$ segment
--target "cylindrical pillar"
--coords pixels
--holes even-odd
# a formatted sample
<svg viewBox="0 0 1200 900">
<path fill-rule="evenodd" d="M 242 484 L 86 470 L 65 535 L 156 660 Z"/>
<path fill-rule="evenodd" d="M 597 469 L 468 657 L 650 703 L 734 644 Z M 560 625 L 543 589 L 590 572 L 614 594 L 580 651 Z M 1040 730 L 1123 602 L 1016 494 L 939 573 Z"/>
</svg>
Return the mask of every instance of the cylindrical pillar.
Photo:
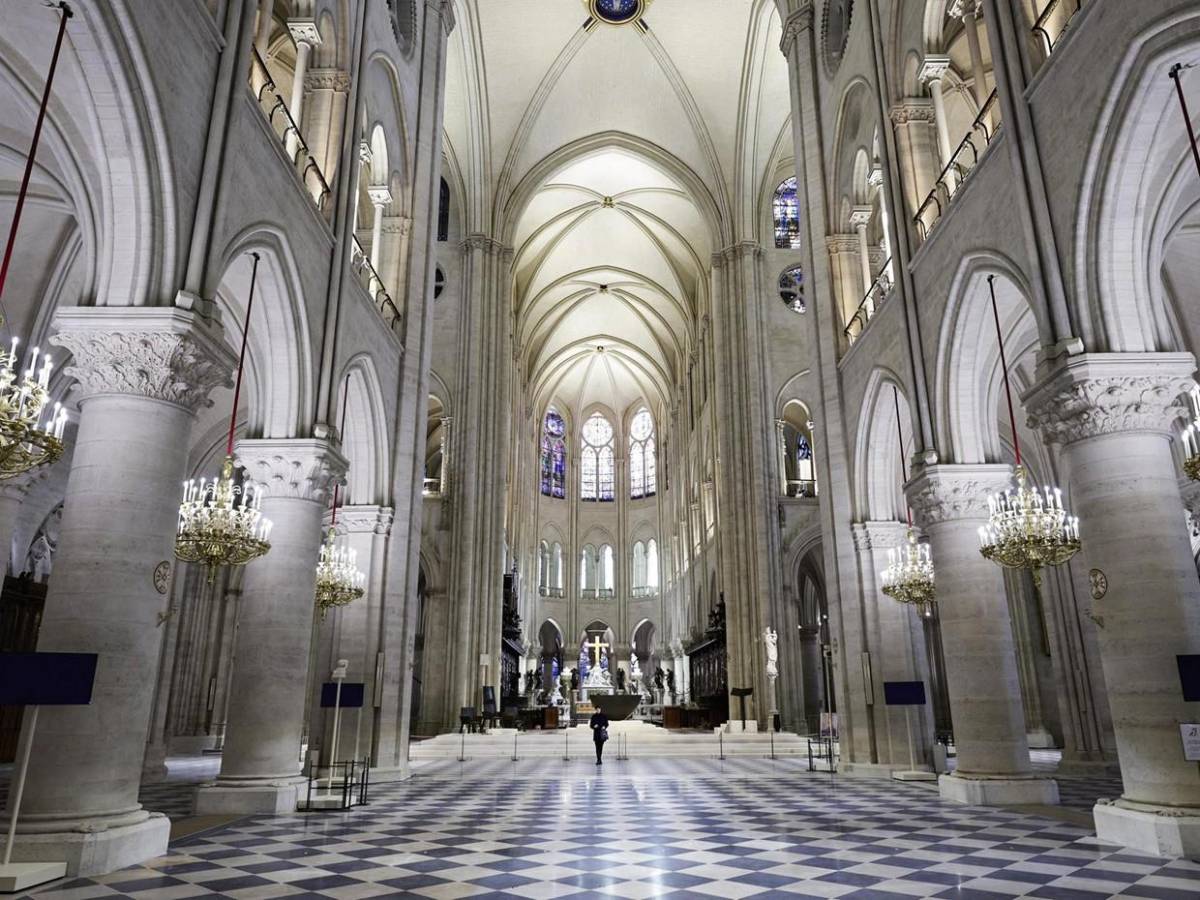
<svg viewBox="0 0 1200 900">
<path fill-rule="evenodd" d="M 162 816 L 143 809 L 137 801 L 161 641 L 158 617 L 165 604 L 151 577 L 159 565 L 174 563 L 173 545 L 193 414 L 214 386 L 227 382 L 233 356 L 195 314 L 179 310 L 92 307 L 60 311 L 55 342 L 70 350 L 81 396 L 79 423 L 66 491 L 58 554 L 40 629 L 38 651 L 96 653 L 98 658 L 90 706 L 47 706 L 36 731 L 14 854 L 16 861 L 67 860 L 69 874 L 94 874 L 117 869 L 165 853 L 170 823 Z M 129 347 L 148 347 L 131 367 Z"/>
<path fill-rule="evenodd" d="M 961 18 L 964 25 L 972 67 L 973 83 L 973 92 L 978 106 L 982 109 L 989 95 L 987 88 L 979 31 L 979 21 L 982 11 L 979 0 L 956 0 L 951 13 Z"/>
<path fill-rule="evenodd" d="M 1153 854 L 1200 857 L 1200 767 L 1185 758 L 1179 726 L 1197 721 L 1196 705 L 1185 700 L 1179 658 L 1200 654 L 1200 584 L 1190 546 L 1170 442 L 1178 401 L 1190 387 L 1195 363 L 1190 354 L 1128 354 L 1078 355 L 1044 379 L 1029 393 L 1025 408 L 1048 441 L 1061 445 L 1070 478 L 1069 504 L 1080 520 L 1082 549 L 1072 569 L 1079 578 L 1086 571 L 1124 786 L 1120 800 L 1095 806 L 1097 835 Z"/>
<path fill-rule="evenodd" d="M 312 49 L 321 44 L 321 35 L 312 19 L 294 19 L 289 21 L 288 27 L 296 46 L 296 59 L 289 108 L 290 115 L 297 128 L 301 127 L 305 98 L 305 79 Z M 285 147 L 290 158 L 294 160 L 300 143 L 296 134 L 288 133 Z"/>
<path fill-rule="evenodd" d="M 262 439 L 238 442 L 236 459 L 245 469 L 245 477 L 263 487 L 262 513 L 274 523 L 269 553 L 247 565 L 242 584 L 242 603 L 237 632 L 232 686 L 228 702 L 227 731 L 220 774 L 215 784 L 201 789 L 197 795 L 197 814 L 258 813 L 294 813 L 300 772 L 300 744 L 305 716 L 305 697 L 315 609 L 315 572 L 322 540 L 322 520 L 332 483 L 346 472 L 346 461 L 327 441 L 315 439 Z"/>
<path fill-rule="evenodd" d="M 1000 567 L 981 556 L 977 529 L 988 521 L 988 496 L 1012 483 L 1008 465 L 926 465 L 905 490 L 930 540 L 937 573 L 937 593 L 958 764 L 955 774 L 940 777 L 941 794 L 944 798 L 981 805 L 1058 802 L 1056 782 L 1032 776 L 1009 609 Z"/>
</svg>

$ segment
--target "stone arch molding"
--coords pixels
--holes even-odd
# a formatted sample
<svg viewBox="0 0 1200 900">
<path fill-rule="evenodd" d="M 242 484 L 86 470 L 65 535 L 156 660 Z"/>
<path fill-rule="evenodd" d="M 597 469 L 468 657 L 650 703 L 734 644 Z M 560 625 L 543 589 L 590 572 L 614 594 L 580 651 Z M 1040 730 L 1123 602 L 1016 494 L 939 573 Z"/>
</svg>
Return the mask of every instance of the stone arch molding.
<svg viewBox="0 0 1200 900">
<path fill-rule="evenodd" d="M 1195 178 L 1185 130 L 1178 125 L 1173 82 L 1165 76 L 1172 63 L 1200 61 L 1200 13 L 1195 8 L 1166 15 L 1128 44 L 1100 114 L 1084 166 L 1074 232 L 1085 237 L 1076 244 L 1073 264 L 1077 286 L 1074 313 L 1080 336 L 1089 350 L 1100 352 L 1140 352 L 1178 349 L 1179 337 L 1160 278 L 1147 262 L 1156 258 L 1156 218 Z"/>
<path fill-rule="evenodd" d="M 874 369 L 869 376 L 858 420 L 859 427 L 855 440 L 855 501 L 859 519 L 873 521 L 893 521 L 905 518 L 901 480 L 908 477 L 908 461 L 913 451 L 911 409 L 903 381 L 893 370 L 881 366 Z M 902 469 L 893 389 L 898 390 L 902 432 L 905 440 L 905 461 Z"/>
<path fill-rule="evenodd" d="M 386 505 L 388 492 L 388 467 L 391 458 L 383 393 L 374 360 L 364 353 L 357 355 L 346 363 L 339 381 L 347 392 L 344 432 L 341 436 L 343 453 L 349 461 L 347 501 L 356 504 L 375 504 Z"/>
<path fill-rule="evenodd" d="M 228 340 L 236 345 L 241 339 L 246 300 L 244 291 L 237 296 L 222 295 L 219 289 L 237 265 L 247 266 L 244 275 L 248 279 L 250 254 L 257 252 L 260 259 L 247 359 L 252 388 L 250 413 L 247 417 L 247 431 L 254 436 L 284 438 L 303 436 L 309 431 L 315 400 L 313 345 L 298 267 L 286 234 L 276 225 L 256 222 L 234 237 L 219 254 L 218 278 L 205 294 L 216 298 Z"/>
<path fill-rule="evenodd" d="M 1049 344 L 1050 329 L 1045 309 L 1029 302 L 1031 294 L 1026 276 L 1012 260 L 994 251 L 975 250 L 965 253 L 951 283 L 950 296 L 938 340 L 934 397 L 936 446 L 942 462 L 968 464 L 992 462 L 1000 458 L 1000 444 L 995 425 L 995 411 L 1002 379 L 986 276 L 996 274 L 997 301 L 1010 367 L 1024 349 L 1011 344 L 1014 337 L 1043 346 Z"/>
</svg>

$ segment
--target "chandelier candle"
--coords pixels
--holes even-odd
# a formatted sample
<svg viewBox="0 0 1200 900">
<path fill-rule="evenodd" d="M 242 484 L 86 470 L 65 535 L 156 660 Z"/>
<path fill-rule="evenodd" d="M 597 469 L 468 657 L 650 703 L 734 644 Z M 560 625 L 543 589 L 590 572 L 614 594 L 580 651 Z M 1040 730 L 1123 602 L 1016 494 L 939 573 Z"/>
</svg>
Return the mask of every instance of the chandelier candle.
<svg viewBox="0 0 1200 900">
<path fill-rule="evenodd" d="M 68 416 L 60 403 L 49 406 L 49 381 L 52 370 L 52 360 L 48 354 L 42 355 L 38 347 L 33 347 L 29 354 L 28 365 L 22 373 L 18 355 L 19 338 L 13 337 L 9 351 L 0 351 L 0 479 L 11 478 L 58 459 L 63 453 L 62 437 Z M 38 370 L 39 355 L 42 364 Z"/>
<path fill-rule="evenodd" d="M 269 537 L 273 523 L 261 514 L 262 494 L 252 482 L 234 483 L 233 445 L 238 403 L 240 395 L 259 258 L 258 253 L 252 253 L 253 261 L 249 294 L 227 441 L 227 451 L 219 478 L 211 482 L 190 480 L 184 484 L 184 499 L 180 506 L 175 555 L 183 561 L 204 564 L 207 568 L 208 582 L 212 583 L 220 566 L 242 566 L 270 551 Z"/>
<path fill-rule="evenodd" d="M 352 548 L 336 546 L 336 522 L 340 485 L 335 484 L 332 505 L 331 522 L 327 538 L 322 546 L 316 572 L 315 601 L 323 619 L 331 607 L 347 605 L 363 596 L 365 592 L 365 575 L 357 568 L 356 561 L 357 551 Z M 347 376 L 338 435 L 344 435 L 345 416 L 348 398 L 349 380 Z"/>
<path fill-rule="evenodd" d="M 912 510 L 907 508 L 907 544 L 902 548 L 889 548 L 888 553 L 889 564 L 881 574 L 881 592 L 899 602 L 912 605 L 926 618 L 932 617 L 935 603 L 935 575 L 929 544 L 918 544 L 912 524 Z M 896 416 L 902 480 L 905 466 L 904 446 L 897 387 L 893 386 L 894 403 Z"/>
<path fill-rule="evenodd" d="M 994 289 L 994 275 L 988 275 L 988 281 L 1008 407 L 1016 462 L 1015 473 L 1017 488 L 1015 494 L 1011 488 L 988 497 L 989 523 L 978 529 L 981 555 L 1005 568 L 1030 570 L 1036 587 L 1041 586 L 1041 570 L 1046 566 L 1059 565 L 1074 556 L 1080 548 L 1078 517 L 1070 516 L 1063 506 L 1060 489 L 1047 486 L 1042 489 L 1027 486 L 1028 475 L 1022 463 L 1007 366 Z"/>
</svg>

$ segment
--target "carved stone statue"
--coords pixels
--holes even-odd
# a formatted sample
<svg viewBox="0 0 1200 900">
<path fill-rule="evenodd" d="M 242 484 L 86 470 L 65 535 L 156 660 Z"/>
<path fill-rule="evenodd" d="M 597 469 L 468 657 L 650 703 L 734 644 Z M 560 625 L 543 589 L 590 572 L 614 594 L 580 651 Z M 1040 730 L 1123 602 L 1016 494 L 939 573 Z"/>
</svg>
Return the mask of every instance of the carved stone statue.
<svg viewBox="0 0 1200 900">
<path fill-rule="evenodd" d="M 777 666 L 778 654 L 777 645 L 778 637 L 777 633 L 769 626 L 763 631 L 763 640 L 767 658 L 766 665 L 766 672 L 767 676 L 773 678 L 778 675 L 778 670 Z"/>
</svg>

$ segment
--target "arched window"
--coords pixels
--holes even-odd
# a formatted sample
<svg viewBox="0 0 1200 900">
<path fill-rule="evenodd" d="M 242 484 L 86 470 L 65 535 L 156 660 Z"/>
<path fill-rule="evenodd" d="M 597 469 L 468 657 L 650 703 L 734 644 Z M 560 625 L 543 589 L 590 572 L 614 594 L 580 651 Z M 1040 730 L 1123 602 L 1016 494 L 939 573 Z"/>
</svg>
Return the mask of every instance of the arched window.
<svg viewBox="0 0 1200 900">
<path fill-rule="evenodd" d="M 582 548 L 580 556 L 580 589 L 585 592 L 596 588 L 596 562 L 595 549 L 593 545 L 587 544 Z"/>
<path fill-rule="evenodd" d="M 643 408 L 633 418 L 630 428 L 630 498 L 635 499 L 654 496 L 656 492 L 656 458 L 653 420 L 647 409 Z"/>
<path fill-rule="evenodd" d="M 638 541 L 633 545 L 632 554 L 632 585 L 635 596 L 647 584 L 646 555 L 646 548 L 642 541 Z"/>
<path fill-rule="evenodd" d="M 779 292 L 781 300 L 788 308 L 797 313 L 806 313 L 806 303 L 804 292 L 803 271 L 801 266 L 795 265 L 784 270 L 779 277 Z"/>
<path fill-rule="evenodd" d="M 437 228 L 437 241 L 442 242 L 447 241 L 449 236 L 450 192 L 449 184 L 443 176 L 440 183 Z"/>
<path fill-rule="evenodd" d="M 550 553 L 548 545 L 545 541 L 540 541 L 538 551 L 538 581 L 539 593 L 545 595 L 550 585 Z"/>
<path fill-rule="evenodd" d="M 795 177 L 790 177 L 782 182 L 776 189 L 773 200 L 773 212 L 775 247 L 781 249 L 799 249 L 801 246 L 799 206 L 797 192 L 797 181 Z"/>
<path fill-rule="evenodd" d="M 551 406 L 544 419 L 541 446 L 540 482 L 542 495 L 557 498 L 565 498 L 565 469 L 566 465 L 565 432 L 565 421 L 559 413 Z"/>
<path fill-rule="evenodd" d="M 614 474 L 613 427 L 601 413 L 595 413 L 587 420 L 582 430 L 581 493 L 583 501 L 612 501 L 614 497 Z"/>
<path fill-rule="evenodd" d="M 811 482 L 815 480 L 812 446 L 808 437 L 802 431 L 797 434 L 796 457 L 797 475 L 799 480 Z"/>
<path fill-rule="evenodd" d="M 552 546 L 551 551 L 549 574 L 549 583 L 551 588 L 560 596 L 563 589 L 563 551 L 561 543 L 556 541 Z"/>
<path fill-rule="evenodd" d="M 657 545 L 655 539 L 650 539 L 647 544 L 646 555 L 646 577 L 645 584 L 651 593 L 657 592 L 659 585 L 659 565 Z"/>
<path fill-rule="evenodd" d="M 604 544 L 600 547 L 597 586 L 602 591 L 612 592 L 615 586 L 615 565 L 613 549 L 611 545 Z"/>
</svg>

